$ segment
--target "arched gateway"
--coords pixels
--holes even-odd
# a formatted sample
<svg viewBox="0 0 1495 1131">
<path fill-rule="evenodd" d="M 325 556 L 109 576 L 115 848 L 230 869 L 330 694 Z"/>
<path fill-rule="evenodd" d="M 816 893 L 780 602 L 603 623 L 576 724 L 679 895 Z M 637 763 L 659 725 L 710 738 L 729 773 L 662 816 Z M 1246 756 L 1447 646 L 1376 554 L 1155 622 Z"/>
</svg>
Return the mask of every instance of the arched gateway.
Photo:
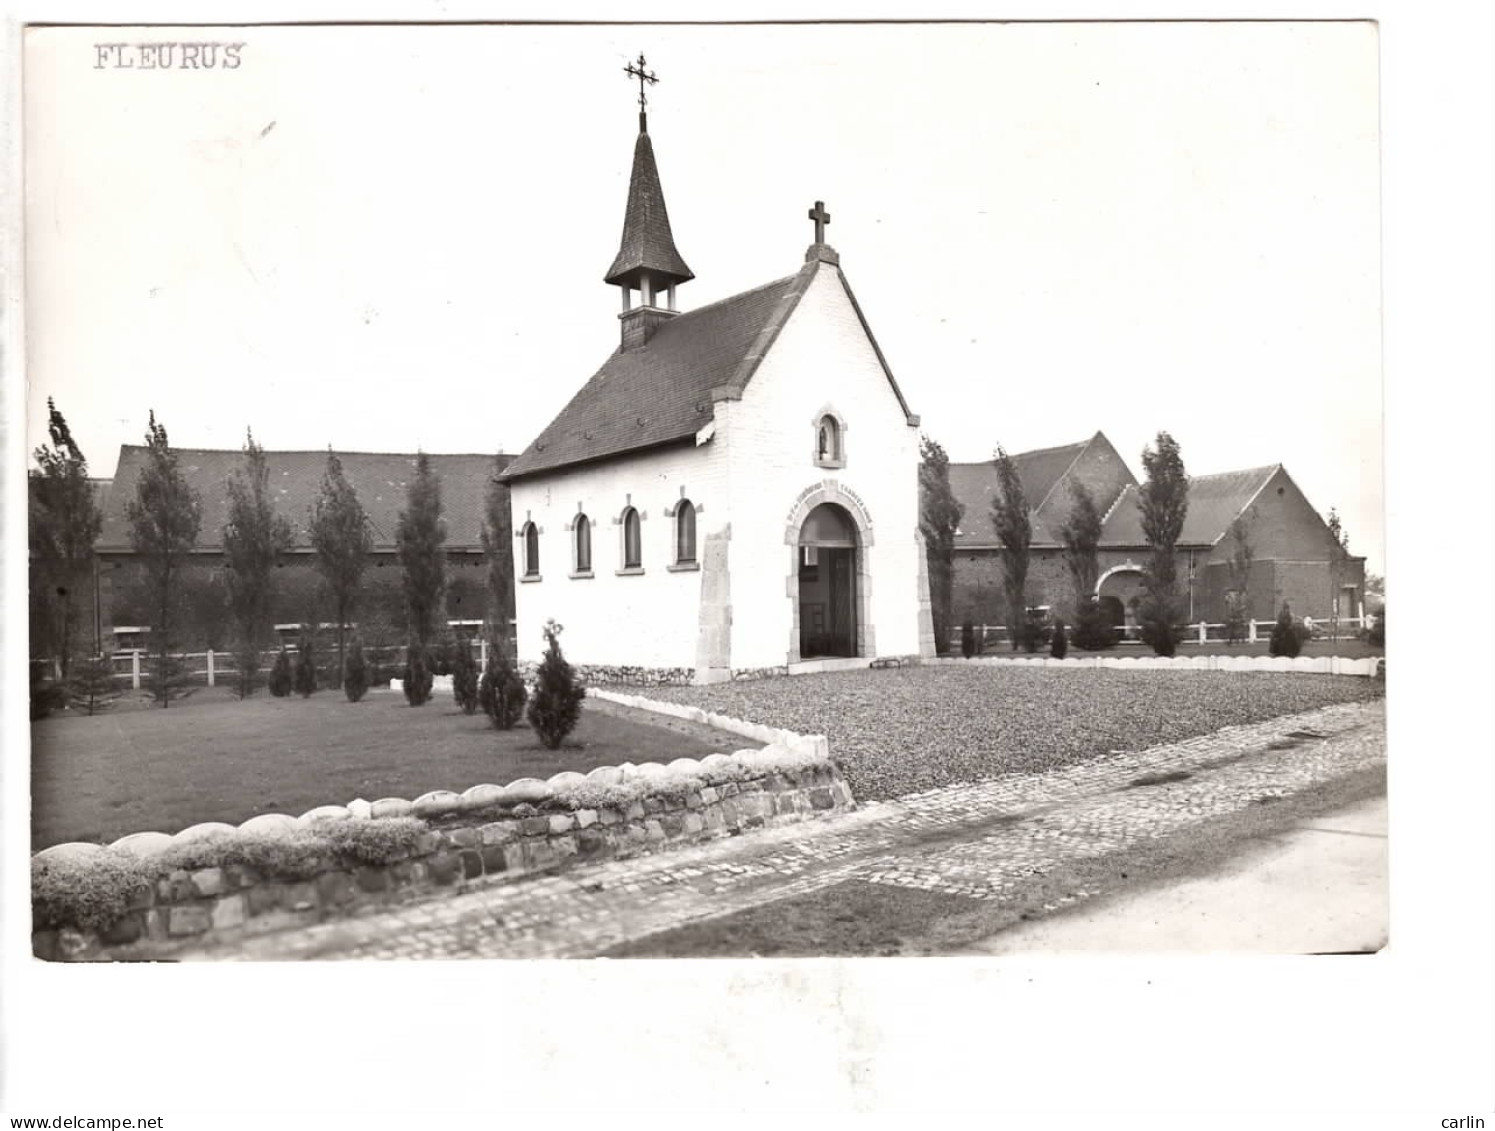
<svg viewBox="0 0 1495 1131">
<path fill-rule="evenodd" d="M 854 657 L 860 655 L 863 637 L 859 608 L 860 540 L 855 522 L 849 512 L 838 504 L 826 502 L 813 507 L 800 528 L 797 546 L 797 596 L 800 660 L 818 657 Z"/>
</svg>

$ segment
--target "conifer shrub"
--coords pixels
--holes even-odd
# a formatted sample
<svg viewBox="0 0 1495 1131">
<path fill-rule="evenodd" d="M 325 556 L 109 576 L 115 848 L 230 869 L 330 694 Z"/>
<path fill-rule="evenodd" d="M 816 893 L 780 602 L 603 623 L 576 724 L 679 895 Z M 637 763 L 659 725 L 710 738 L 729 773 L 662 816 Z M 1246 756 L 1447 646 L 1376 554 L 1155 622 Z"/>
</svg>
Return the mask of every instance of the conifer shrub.
<svg viewBox="0 0 1495 1131">
<path fill-rule="evenodd" d="M 184 660 L 179 654 L 165 653 L 155 657 L 143 676 L 143 685 L 157 702 L 165 703 L 187 695 L 192 691 L 192 677 Z"/>
<path fill-rule="evenodd" d="M 1019 643 L 1026 653 L 1033 654 L 1048 641 L 1048 633 L 1043 613 L 1035 608 L 1028 608 L 1025 612 L 1020 634 Z"/>
<path fill-rule="evenodd" d="M 348 646 L 343 673 L 343 690 L 348 701 L 355 703 L 362 699 L 370 686 L 370 671 L 360 639 L 356 635 Z"/>
<path fill-rule="evenodd" d="M 268 687 L 271 694 L 276 697 L 288 697 L 293 689 L 292 661 L 286 647 L 283 642 L 272 667 L 268 681 Z"/>
<path fill-rule="evenodd" d="M 503 730 L 512 729 L 523 715 L 528 693 L 522 678 L 509 655 L 508 642 L 501 638 L 490 641 L 488 660 L 479 687 L 479 702 L 493 727 Z"/>
<path fill-rule="evenodd" d="M 1116 643 L 1116 630 L 1106 619 L 1097 598 L 1090 597 L 1078 603 L 1074 625 L 1069 642 L 1079 649 L 1087 651 L 1098 651 L 1113 648 Z"/>
<path fill-rule="evenodd" d="M 1178 624 L 1179 612 L 1176 599 L 1170 595 L 1153 593 L 1144 596 L 1138 607 L 1138 621 L 1143 642 L 1151 647 L 1156 655 L 1164 657 L 1174 657 L 1183 633 Z"/>
<path fill-rule="evenodd" d="M 231 688 L 236 697 L 242 700 L 253 695 L 261 682 L 261 654 L 259 648 L 251 642 L 241 642 L 234 651 L 235 673 Z"/>
<path fill-rule="evenodd" d="M 69 697 L 73 706 L 91 715 L 113 706 L 119 695 L 111 656 L 102 656 L 81 661 L 75 664 L 69 679 Z"/>
<path fill-rule="evenodd" d="M 1053 658 L 1064 659 L 1067 655 L 1069 643 L 1065 625 L 1062 619 L 1056 619 L 1053 628 L 1050 641 L 1050 653 Z"/>
<path fill-rule="evenodd" d="M 961 633 L 961 649 L 963 657 L 970 658 L 976 654 L 975 628 L 971 621 L 967 620 L 963 623 Z"/>
<path fill-rule="evenodd" d="M 547 647 L 537 674 L 535 691 L 528 705 L 527 718 L 546 749 L 557 750 L 579 720 L 585 689 L 576 676 L 574 669 L 565 659 L 559 644 L 562 626 L 550 619 L 543 629 Z"/>
<path fill-rule="evenodd" d="M 314 661 L 312 640 L 309 634 L 303 634 L 300 640 L 294 671 L 294 689 L 302 698 L 307 698 L 317 690 L 317 674 Z"/>
<path fill-rule="evenodd" d="M 1300 653 L 1303 637 L 1299 627 L 1292 616 L 1288 605 L 1284 603 L 1274 625 L 1269 644 L 1270 655 L 1275 656 L 1296 657 Z"/>
<path fill-rule="evenodd" d="M 434 675 L 432 659 L 427 650 L 417 643 L 413 642 L 407 647 L 407 660 L 403 670 L 403 686 L 404 694 L 410 706 L 415 707 L 424 705 L 430 698 L 434 682 Z"/>
<path fill-rule="evenodd" d="M 479 684 L 479 675 L 469 642 L 464 639 L 458 639 L 453 647 L 450 666 L 454 699 L 464 714 L 473 715 L 478 707 Z"/>
<path fill-rule="evenodd" d="M 1385 647 L 1385 613 L 1384 608 L 1381 613 L 1376 616 L 1375 623 L 1367 632 L 1367 642 L 1373 646 L 1380 647 Z"/>
</svg>

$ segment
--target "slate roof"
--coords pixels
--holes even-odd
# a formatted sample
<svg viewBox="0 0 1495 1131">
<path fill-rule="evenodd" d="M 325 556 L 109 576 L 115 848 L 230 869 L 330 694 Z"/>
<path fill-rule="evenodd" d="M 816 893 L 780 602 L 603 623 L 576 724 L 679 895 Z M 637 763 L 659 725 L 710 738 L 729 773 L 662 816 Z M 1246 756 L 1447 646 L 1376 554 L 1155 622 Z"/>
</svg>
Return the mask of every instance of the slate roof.
<svg viewBox="0 0 1495 1131">
<path fill-rule="evenodd" d="M 638 287 L 641 271 L 668 277 L 679 283 L 695 277 L 675 247 L 659 175 L 645 121 L 641 114 L 640 131 L 636 144 L 622 236 L 618 253 L 604 280 L 610 284 Z"/>
<path fill-rule="evenodd" d="M 661 322 L 644 345 L 615 352 L 530 445 L 508 467 L 501 477 L 509 480 L 690 439 L 714 418 L 713 404 L 724 393 L 730 399 L 741 394 L 822 265 L 836 272 L 910 426 L 917 426 L 918 417 L 912 414 L 830 249 L 813 244 L 803 268 L 797 273 Z"/>
<path fill-rule="evenodd" d="M 1178 545 L 1212 546 L 1227 532 L 1231 523 L 1282 468 L 1280 464 L 1210 475 L 1189 477 L 1188 507 Z M 1147 545 L 1142 529 L 1137 487 L 1127 487 L 1107 516 L 1103 528 L 1102 545 L 1135 547 Z"/>
<path fill-rule="evenodd" d="M 407 484 L 414 475 L 417 455 L 405 453 L 337 453 L 345 476 L 355 490 L 372 526 L 376 553 L 394 550 L 398 515 L 405 505 Z M 497 463 L 493 454 L 429 454 L 440 481 L 448 550 L 479 550 L 486 492 Z M 292 524 L 295 550 L 310 548 L 306 531 L 309 510 L 320 493 L 327 451 L 266 451 L 270 485 L 278 514 Z M 176 449 L 180 470 L 202 499 L 202 521 L 197 550 L 220 551 L 222 530 L 227 520 L 227 481 L 242 464 L 241 450 Z M 145 463 L 146 450 L 143 446 L 123 445 L 112 487 L 103 500 L 103 526 L 96 548 L 102 552 L 132 551 L 126 507 L 135 497 L 135 484 Z M 497 462 L 505 465 L 512 457 L 500 455 Z"/>
<path fill-rule="evenodd" d="M 644 346 L 615 351 L 572 400 L 508 468 L 504 477 L 512 478 L 689 438 L 713 419 L 711 390 L 727 386 L 741 390 L 807 286 L 815 265 L 809 263 L 801 272 L 680 315 L 659 325 Z"/>
<path fill-rule="evenodd" d="M 1059 545 L 1059 530 L 1068 509 L 1056 490 L 1065 476 L 1096 439 L 1080 443 L 1010 454 L 1031 513 L 1033 545 Z M 965 508 L 956 542 L 957 549 L 997 546 L 999 541 L 991 516 L 992 500 L 998 490 L 994 462 L 986 461 L 979 463 L 950 463 L 949 468 L 952 493 Z M 1109 500 L 1097 500 L 1097 505 L 1104 507 Z"/>
</svg>

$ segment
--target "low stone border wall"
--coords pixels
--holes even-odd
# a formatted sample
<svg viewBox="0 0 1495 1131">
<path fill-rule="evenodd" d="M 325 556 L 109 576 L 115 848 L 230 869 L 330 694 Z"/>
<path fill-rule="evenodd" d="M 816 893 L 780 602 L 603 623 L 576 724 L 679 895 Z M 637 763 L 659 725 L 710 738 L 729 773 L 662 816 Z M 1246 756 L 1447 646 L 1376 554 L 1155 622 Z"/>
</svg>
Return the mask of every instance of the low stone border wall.
<svg viewBox="0 0 1495 1131">
<path fill-rule="evenodd" d="M 659 700 L 597 687 L 587 687 L 587 694 L 591 697 L 633 708 L 706 725 L 769 745 L 781 745 L 813 753 L 818 757 L 829 759 L 828 739 L 818 735 L 805 736 L 789 730 L 754 723 L 709 711 L 699 707 Z"/>
<path fill-rule="evenodd" d="M 257 816 L 238 827 L 203 823 L 176 834 L 136 833 L 107 846 L 77 843 L 54 846 L 33 856 L 34 954 L 48 960 L 164 959 L 185 948 L 342 917 L 363 907 L 562 869 L 575 863 L 617 858 L 854 808 L 851 789 L 827 754 L 826 739 L 775 731 L 781 740 L 761 749 L 690 759 L 559 773 L 549 779 L 474 786 L 461 795 L 439 790 L 412 801 L 396 798 L 316 808 L 298 818 L 276 813 Z M 42 922 L 48 898 L 91 910 L 92 923 Z M 375 858 L 359 860 L 337 847 L 364 839 L 383 841 Z M 113 893 L 117 908 L 87 890 L 90 884 Z M 296 858 L 294 875 L 277 869 L 275 860 Z M 390 837 L 338 837 L 349 832 L 390 832 Z M 192 860 L 203 866 L 179 867 L 172 860 Z"/>
<path fill-rule="evenodd" d="M 1384 657 L 1349 658 L 1341 657 L 1185 656 L 1091 656 L 1057 659 L 1050 656 L 977 657 L 944 657 L 923 660 L 924 664 L 949 665 L 1039 666 L 1076 669 L 1097 667 L 1130 670 L 1289 672 L 1369 677 L 1384 675 Z"/>
</svg>

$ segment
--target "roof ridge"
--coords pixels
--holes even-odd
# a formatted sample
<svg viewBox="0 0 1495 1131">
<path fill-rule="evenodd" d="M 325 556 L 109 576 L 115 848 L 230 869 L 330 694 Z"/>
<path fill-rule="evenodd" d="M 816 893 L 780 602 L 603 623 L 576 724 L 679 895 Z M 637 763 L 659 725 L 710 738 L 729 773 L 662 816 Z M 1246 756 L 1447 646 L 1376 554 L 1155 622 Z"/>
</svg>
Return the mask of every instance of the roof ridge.
<svg viewBox="0 0 1495 1131">
<path fill-rule="evenodd" d="M 433 457 L 458 458 L 482 458 L 491 459 L 511 455 L 503 452 L 418 452 L 372 451 L 332 448 L 331 453 L 339 456 L 354 455 L 386 456 L 416 459 L 421 454 Z M 242 455 L 244 449 L 238 448 L 171 447 L 172 453 L 177 455 L 192 453 Z M 330 449 L 322 448 L 313 449 L 299 448 L 281 449 L 261 448 L 265 455 L 327 455 Z M 121 450 L 149 450 L 146 444 L 121 444 Z"/>
<path fill-rule="evenodd" d="M 1121 491 L 1106 512 L 1102 519 L 1102 525 L 1109 521 L 1112 516 L 1120 505 L 1122 500 L 1129 491 L 1138 490 L 1138 485 L 1134 483 L 1124 485 Z"/>
<path fill-rule="evenodd" d="M 1279 471 L 1286 475 L 1285 467 L 1279 462 L 1264 468 L 1243 469 L 1238 472 L 1219 473 L 1220 475 L 1233 474 L 1246 474 L 1250 472 L 1267 471 L 1246 501 L 1210 544 L 1212 547 L 1218 545 L 1236 522 L 1251 508 L 1266 486 Z"/>
<path fill-rule="evenodd" d="M 1059 486 L 1066 478 L 1086 452 L 1093 441 L 1094 436 L 1079 444 L 1079 449 L 1064 471 L 1056 478 L 1043 499 L 1035 509 L 1035 513 L 1042 510 Z M 1063 451 L 1069 446 L 1062 446 L 1048 450 L 1053 451 Z"/>
<path fill-rule="evenodd" d="M 786 283 L 794 279 L 799 275 L 801 271 L 797 271 L 790 274 L 714 301 L 690 310 L 677 312 L 676 317 L 670 321 L 675 322 L 728 302 L 734 301 L 763 290 Z"/>
</svg>

